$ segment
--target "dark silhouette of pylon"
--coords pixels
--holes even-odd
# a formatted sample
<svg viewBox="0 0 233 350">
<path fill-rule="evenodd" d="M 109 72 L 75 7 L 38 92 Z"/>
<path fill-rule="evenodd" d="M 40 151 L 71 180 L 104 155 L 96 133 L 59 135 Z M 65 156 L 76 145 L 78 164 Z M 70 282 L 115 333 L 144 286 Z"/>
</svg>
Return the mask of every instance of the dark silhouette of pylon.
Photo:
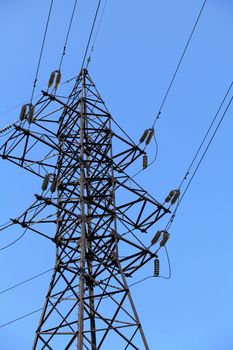
<svg viewBox="0 0 233 350">
<path fill-rule="evenodd" d="M 67 349 L 91 350 L 128 349 L 149 349 L 129 288 L 127 279 L 150 260 L 156 257 L 155 253 L 141 242 L 141 236 L 150 231 L 158 220 L 168 211 L 142 188 L 126 173 L 126 169 L 146 153 L 120 130 L 114 133 L 112 126 L 114 122 L 86 69 L 82 70 L 71 93 L 66 97 L 57 96 L 56 90 L 43 92 L 42 97 L 33 105 L 24 106 L 19 122 L 14 125 L 14 129 L 0 150 L 2 158 L 10 161 L 42 178 L 42 194 L 36 196 L 35 202 L 20 216 L 13 222 L 53 241 L 56 246 L 56 262 L 32 349 L 48 349 L 52 350 Z"/>
</svg>

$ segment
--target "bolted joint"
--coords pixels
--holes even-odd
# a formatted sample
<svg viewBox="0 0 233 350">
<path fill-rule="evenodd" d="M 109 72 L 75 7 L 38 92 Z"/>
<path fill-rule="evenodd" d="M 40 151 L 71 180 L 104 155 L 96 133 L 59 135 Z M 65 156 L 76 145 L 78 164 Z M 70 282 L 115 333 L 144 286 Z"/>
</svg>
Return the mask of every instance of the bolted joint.
<svg viewBox="0 0 233 350">
<path fill-rule="evenodd" d="M 83 67 L 82 71 L 81 71 L 83 76 L 86 76 L 88 74 L 88 70 L 84 68 Z"/>
</svg>

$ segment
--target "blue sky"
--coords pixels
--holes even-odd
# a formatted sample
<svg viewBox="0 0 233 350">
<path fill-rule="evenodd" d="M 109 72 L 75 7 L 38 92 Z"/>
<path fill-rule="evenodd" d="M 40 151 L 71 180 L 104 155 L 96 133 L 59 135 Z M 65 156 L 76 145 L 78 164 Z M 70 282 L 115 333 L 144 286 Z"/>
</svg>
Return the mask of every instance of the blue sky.
<svg viewBox="0 0 233 350">
<path fill-rule="evenodd" d="M 232 135 L 233 121 L 231 108 L 183 202 L 170 232 L 171 236 L 168 247 L 172 265 L 172 280 L 150 279 L 131 290 L 151 349 L 168 350 L 231 350 L 233 346 L 232 296 L 233 292 L 232 263 L 232 200 L 233 196 Z M 134 140 L 138 140 L 145 128 L 150 128 L 202 3 L 198 0 L 132 1 L 109 1 L 97 41 L 89 71 L 109 109 L 114 117 L 130 134 Z M 233 77 L 232 23 L 233 3 L 229 0 L 207 0 L 207 4 L 197 29 L 156 128 L 156 133 L 159 145 L 159 154 L 156 164 L 139 176 L 136 180 L 154 195 L 159 201 L 163 201 L 168 192 L 179 184 Z M 1 0 L 0 5 L 0 28 L 1 50 L 0 79 L 1 83 L 0 112 L 27 100 L 30 96 L 44 28 L 49 0 L 34 2 L 27 0 Z M 54 251 L 52 246 L 41 238 L 27 234 L 24 238 L 8 250 L 0 251 L 1 290 L 52 267 L 54 262 Z M 0 161 L 1 210 L 0 223 L 20 214 L 34 199 L 33 194 L 40 191 L 40 182 L 32 176 L 6 162 Z M 0 325 L 42 306 L 50 275 L 45 276 L 6 294 L 0 295 Z M 55 9 L 47 39 L 36 94 L 46 85 L 49 73 L 57 67 L 61 54 L 73 1 L 67 0 L 65 4 L 55 0 Z M 62 71 L 64 80 L 78 74 L 96 5 L 94 0 L 80 0 Z M 1 350 L 30 349 L 40 314 L 34 315 L 0 330 Z M 0 116 L 0 128 L 18 118 L 19 108 Z M 0 248 L 19 235 L 16 229 L 0 233 Z M 149 264 L 139 277 L 149 276 L 152 272 L 153 266 Z M 153 157 L 152 147 L 148 156 Z M 166 266 L 161 267 L 166 274 Z"/>
</svg>

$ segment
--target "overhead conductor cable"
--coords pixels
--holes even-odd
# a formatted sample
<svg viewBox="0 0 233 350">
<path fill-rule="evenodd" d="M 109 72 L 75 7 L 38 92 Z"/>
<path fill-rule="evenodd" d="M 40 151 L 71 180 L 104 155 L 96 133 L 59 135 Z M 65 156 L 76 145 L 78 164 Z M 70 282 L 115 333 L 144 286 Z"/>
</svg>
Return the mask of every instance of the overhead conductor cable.
<svg viewBox="0 0 233 350">
<path fill-rule="evenodd" d="M 221 117 L 214 130 L 212 135 L 203 152 L 197 164 L 189 181 L 183 191 L 182 196 L 180 196 L 180 191 L 178 194 L 179 201 L 177 203 L 176 208 L 175 208 L 171 217 L 167 224 L 166 229 L 170 228 L 173 222 L 176 215 L 178 209 L 194 178 L 200 166 L 203 161 L 205 156 L 209 149 L 223 121 L 226 116 L 229 109 L 231 105 L 233 100 L 233 96 L 232 95 Z M 179 189 L 181 188 L 185 180 L 187 180 L 187 175 L 190 174 L 190 171 L 197 157 L 200 153 L 201 150 L 208 135 L 209 135 L 215 121 L 216 121 L 217 117 L 219 114 L 233 86 L 233 81 L 232 81 L 224 96 L 222 101 L 209 127 L 193 159 L 192 160 L 190 165 L 185 175 L 180 184 Z"/>
<path fill-rule="evenodd" d="M 61 71 L 62 64 L 64 59 L 64 57 L 66 54 L 67 45 L 69 38 L 71 30 L 74 17 L 77 5 L 77 0 L 75 0 L 74 3 L 73 10 L 71 16 L 71 18 L 69 24 L 67 33 L 65 41 L 63 48 L 63 50 L 61 58 L 59 65 L 59 67 L 58 71 Z"/>
<path fill-rule="evenodd" d="M 92 37 L 96 22 L 98 15 L 99 10 L 101 3 L 102 0 L 99 0 L 97 6 L 97 7 L 94 18 L 91 29 L 87 44 L 83 59 L 81 67 L 82 70 L 85 64 L 86 59 L 90 44 Z M 88 64 L 90 62 L 87 62 L 87 66 Z"/>
<path fill-rule="evenodd" d="M 207 0 L 204 0 L 204 1 L 199 12 L 196 20 L 193 27 L 187 42 L 185 46 L 181 56 L 174 73 L 171 80 L 164 97 L 161 103 L 159 110 L 155 119 L 152 125 L 151 129 L 147 129 L 150 130 L 154 130 L 155 125 L 158 119 L 159 119 L 162 112 L 163 107 L 167 99 L 173 84 L 181 65 L 193 36 L 196 29 L 204 9 L 207 2 Z M 149 167 L 153 164 L 154 164 L 157 158 L 158 150 L 158 146 L 157 141 L 155 136 L 151 134 L 148 135 L 145 148 L 149 145 L 151 138 L 154 136 L 156 147 L 156 154 L 154 160 L 147 166 Z M 145 132 L 147 131 L 145 131 L 141 139 L 140 138 L 140 143 L 144 142 Z M 143 169 L 142 169 L 134 175 L 134 177 L 138 175 Z"/>
<path fill-rule="evenodd" d="M 185 46 L 179 61 L 171 80 L 164 97 L 161 103 L 159 110 L 155 119 L 153 123 L 152 127 L 153 129 L 156 123 L 159 118 L 165 103 L 167 99 L 173 84 L 178 72 L 186 53 L 193 36 L 197 27 L 204 9 L 207 2 L 207 0 L 204 0 L 204 1 L 199 12 L 196 20 L 193 27 L 187 42 Z"/>
<path fill-rule="evenodd" d="M 36 72 L 34 81 L 33 86 L 31 98 L 30 102 L 32 103 L 34 96 L 35 91 L 37 83 L 39 71 L 40 69 L 41 61 L 44 49 L 46 39 L 49 25 L 52 12 L 53 6 L 53 4 L 54 0 L 51 0 L 46 25 L 42 42 L 42 44 L 41 48 L 38 62 Z"/>
</svg>

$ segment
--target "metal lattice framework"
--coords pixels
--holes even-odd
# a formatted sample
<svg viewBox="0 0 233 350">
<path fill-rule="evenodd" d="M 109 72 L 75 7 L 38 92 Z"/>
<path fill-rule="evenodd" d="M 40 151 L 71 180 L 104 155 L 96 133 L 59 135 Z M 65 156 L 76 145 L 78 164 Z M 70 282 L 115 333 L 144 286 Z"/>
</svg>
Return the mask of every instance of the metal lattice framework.
<svg viewBox="0 0 233 350">
<path fill-rule="evenodd" d="M 45 92 L 35 105 L 30 107 L 23 121 L 15 124 L 13 131 L 0 149 L 1 157 L 10 161 L 44 179 L 45 184 L 43 193 L 36 196 L 35 202 L 20 216 L 12 221 L 53 241 L 56 246 L 56 259 L 55 266 L 34 342 L 33 349 L 73 349 L 108 350 L 115 341 L 118 349 L 149 349 L 126 279 L 155 256 L 155 253 L 143 244 L 139 238 L 150 230 L 153 226 L 168 210 L 160 204 L 127 175 L 126 169 L 145 153 L 127 137 L 113 132 L 112 127 L 113 120 L 86 69 L 82 69 L 71 93 L 66 97 L 57 95 L 55 91 Z M 50 190 L 44 190 L 49 184 Z"/>
</svg>

